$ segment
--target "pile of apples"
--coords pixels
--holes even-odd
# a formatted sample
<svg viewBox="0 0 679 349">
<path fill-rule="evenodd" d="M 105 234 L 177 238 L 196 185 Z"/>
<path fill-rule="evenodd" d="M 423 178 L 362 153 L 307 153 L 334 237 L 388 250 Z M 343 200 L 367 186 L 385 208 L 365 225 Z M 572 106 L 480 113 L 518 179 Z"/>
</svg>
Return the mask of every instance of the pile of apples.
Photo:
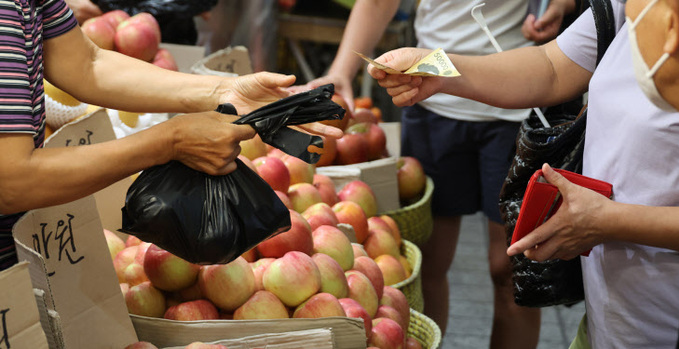
<svg viewBox="0 0 679 349">
<path fill-rule="evenodd" d="M 132 16 L 121 10 L 113 10 L 96 17 L 91 18 L 82 23 L 81 30 L 98 46 L 104 49 L 117 51 L 128 56 L 136 58 L 166 69 L 177 71 L 178 67 L 174 58 L 166 49 L 158 48 L 161 41 L 161 32 L 158 22 L 151 14 L 142 12 Z"/>
</svg>

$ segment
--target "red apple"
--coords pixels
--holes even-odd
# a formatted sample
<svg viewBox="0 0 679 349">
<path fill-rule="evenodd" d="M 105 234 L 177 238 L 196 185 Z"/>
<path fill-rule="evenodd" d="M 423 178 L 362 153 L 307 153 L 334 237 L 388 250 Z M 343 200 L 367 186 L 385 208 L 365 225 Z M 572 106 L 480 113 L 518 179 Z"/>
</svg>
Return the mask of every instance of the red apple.
<svg viewBox="0 0 679 349">
<path fill-rule="evenodd" d="M 313 176 L 315 172 L 315 168 L 314 165 L 309 164 L 298 158 L 293 156 L 286 155 L 282 159 L 289 171 L 290 175 L 290 185 L 301 183 L 306 183 L 311 184 L 313 181 Z"/>
<path fill-rule="evenodd" d="M 112 10 L 101 15 L 102 18 L 109 22 L 114 29 L 121 23 L 125 20 L 131 17 L 126 12 L 122 10 Z"/>
<path fill-rule="evenodd" d="M 271 146 L 267 144 L 265 144 L 267 151 L 266 155 L 269 156 L 276 157 L 282 160 L 287 156 L 289 155 L 277 148 Z"/>
<path fill-rule="evenodd" d="M 176 292 L 176 296 L 177 296 L 180 302 L 185 302 L 192 301 L 200 299 L 205 298 L 202 294 L 199 284 L 197 282 L 192 285 L 186 288 Z"/>
<path fill-rule="evenodd" d="M 144 271 L 144 267 L 140 264 L 135 262 L 132 262 L 123 270 L 124 282 L 130 285 L 130 286 L 134 286 L 149 280 L 147 276 Z"/>
<path fill-rule="evenodd" d="M 373 318 L 379 305 L 379 300 L 376 292 L 370 280 L 361 272 L 354 270 L 350 270 L 345 273 L 349 287 L 349 297 L 357 301 L 368 313 Z"/>
<path fill-rule="evenodd" d="M 318 161 L 315 165 L 317 167 L 332 165 L 337 155 L 337 139 L 330 137 L 320 136 L 323 140 L 323 147 L 320 159 Z"/>
<path fill-rule="evenodd" d="M 164 314 L 164 318 L 172 320 L 185 321 L 190 321 L 213 320 L 219 319 L 218 309 L 208 300 L 201 299 L 199 300 L 185 302 L 168 308 Z"/>
<path fill-rule="evenodd" d="M 137 315 L 162 318 L 164 313 L 166 305 L 165 298 L 162 292 L 156 288 L 148 281 L 131 287 L 125 295 L 125 299 L 128 310 L 129 313 Z"/>
<path fill-rule="evenodd" d="M 320 194 L 314 185 L 309 183 L 298 183 L 290 186 L 290 187 L 287 193 L 292 205 L 294 210 L 301 213 L 302 212 L 312 205 L 316 203 L 323 202 Z"/>
<path fill-rule="evenodd" d="M 125 248 L 125 242 L 119 237 L 114 233 L 106 229 L 103 229 L 106 241 L 110 254 L 112 260 L 114 260 L 117 254 Z"/>
<path fill-rule="evenodd" d="M 313 177 L 313 184 L 318 190 L 321 195 L 322 201 L 331 206 L 335 205 L 339 200 L 335 188 L 334 183 L 329 176 L 316 173 Z"/>
<path fill-rule="evenodd" d="M 362 245 L 358 243 L 352 243 L 352 248 L 354 252 L 354 257 L 356 258 L 360 256 L 363 256 L 368 257 L 367 253 Z"/>
<path fill-rule="evenodd" d="M 257 133 L 253 138 L 240 142 L 241 149 L 240 154 L 253 161 L 257 158 L 267 156 L 267 145 L 262 141 L 260 136 Z"/>
<path fill-rule="evenodd" d="M 382 297 L 383 288 L 385 284 L 384 276 L 381 270 L 375 261 L 369 257 L 365 256 L 360 256 L 355 258 L 354 265 L 352 269 L 358 271 L 362 273 L 368 278 L 375 289 L 378 299 Z"/>
<path fill-rule="evenodd" d="M 399 246 L 401 245 L 401 237 L 400 230 L 397 223 L 396 222 L 391 216 L 385 215 L 380 215 L 379 218 L 381 218 L 387 225 L 390 229 L 387 230 L 392 234 L 392 235 Z"/>
<path fill-rule="evenodd" d="M 373 320 L 372 333 L 367 344 L 381 348 L 398 349 L 403 349 L 405 345 L 405 332 L 397 322 L 388 318 L 378 318 Z"/>
<path fill-rule="evenodd" d="M 313 243 L 311 227 L 301 214 L 293 210 L 289 210 L 290 213 L 291 227 L 288 231 L 281 233 L 266 240 L 257 245 L 257 250 L 262 257 L 275 258 L 279 258 L 291 251 L 299 251 L 309 255 L 313 254 Z"/>
<path fill-rule="evenodd" d="M 266 269 L 269 265 L 275 261 L 275 258 L 262 258 L 250 264 L 254 274 L 255 278 L 255 283 L 256 287 L 255 288 L 257 291 L 264 290 L 262 279 L 263 274 Z"/>
<path fill-rule="evenodd" d="M 336 297 L 328 293 L 318 293 L 309 298 L 308 300 L 298 306 L 293 313 L 293 318 L 318 318 L 338 316 L 345 317 L 346 313 Z"/>
<path fill-rule="evenodd" d="M 391 225 L 386 222 L 382 217 L 383 216 L 375 216 L 368 218 L 367 223 L 368 223 L 368 227 L 370 230 L 374 230 L 379 229 L 388 231 L 396 241 L 396 239 L 393 234 Z M 400 235 L 398 241 L 397 245 L 401 246 L 400 245 Z"/>
<path fill-rule="evenodd" d="M 284 304 L 272 293 L 268 291 L 262 290 L 252 295 L 248 301 L 246 302 L 233 313 L 233 320 L 271 319 L 280 319 L 289 318 L 288 311 Z"/>
<path fill-rule="evenodd" d="M 345 312 L 347 317 L 355 318 L 359 318 L 363 319 L 365 331 L 366 331 L 366 338 L 370 337 L 372 325 L 372 319 L 365 309 L 358 302 L 353 299 L 349 298 L 340 298 L 339 301 Z"/>
<path fill-rule="evenodd" d="M 352 201 L 361 206 L 367 218 L 377 215 L 377 202 L 376 197 L 372 189 L 364 182 L 360 180 L 355 180 L 348 183 L 339 191 L 338 196 L 341 201 Z"/>
<path fill-rule="evenodd" d="M 124 271 L 127 266 L 132 263 L 137 252 L 138 246 L 131 246 L 125 248 L 118 253 L 114 259 L 113 263 L 119 283 L 123 283 L 127 281 L 125 281 Z"/>
<path fill-rule="evenodd" d="M 287 194 L 286 193 L 274 190 L 274 191 L 281 201 L 286 207 L 287 208 L 292 210 L 292 204 Z"/>
<path fill-rule="evenodd" d="M 198 278 L 198 282 L 203 295 L 221 309 L 230 312 L 236 309 L 246 302 L 255 291 L 255 278 L 252 269 L 248 263 L 244 258 L 240 257 L 227 264 L 219 265 L 206 265 L 201 267 Z"/>
<path fill-rule="evenodd" d="M 361 245 L 365 240 L 369 232 L 368 227 L 368 221 L 362 208 L 356 203 L 352 201 L 340 201 L 333 206 L 332 208 L 337 218 L 339 223 L 343 223 L 351 225 L 353 227 L 356 237 L 356 241 Z"/>
<path fill-rule="evenodd" d="M 110 22 L 100 16 L 90 18 L 83 22 L 81 28 L 83 33 L 99 47 L 108 50 L 112 50 L 115 48 L 114 41 L 116 30 L 114 26 L 112 26 Z"/>
<path fill-rule="evenodd" d="M 359 123 L 371 123 L 376 124 L 378 120 L 376 115 L 372 111 L 371 109 L 367 108 L 358 108 L 358 107 L 354 110 L 353 117 L 349 120 L 348 127 L 350 127 Z"/>
<path fill-rule="evenodd" d="M 390 306 L 384 305 L 379 305 L 376 313 L 374 318 L 388 318 L 397 322 L 402 329 L 407 329 L 410 324 L 406 323 L 401 314 L 394 308 Z"/>
<path fill-rule="evenodd" d="M 158 349 L 156 346 L 149 342 L 143 341 L 140 341 L 133 343 L 125 347 L 125 349 Z"/>
<path fill-rule="evenodd" d="M 155 245 L 151 245 L 147 250 L 144 260 L 144 270 L 149 279 L 155 287 L 165 291 L 178 291 L 193 285 L 196 281 L 201 266 L 189 262 L 176 256 L 165 250 L 160 248 Z"/>
<path fill-rule="evenodd" d="M 346 271 L 352 268 L 354 261 L 353 249 L 350 241 L 344 233 L 335 226 L 323 225 L 313 231 L 312 235 L 314 247 L 313 246 L 314 253 L 323 253 L 331 257 L 337 261 L 344 271 Z"/>
<path fill-rule="evenodd" d="M 348 296 L 348 285 L 344 271 L 337 261 L 325 254 L 321 253 L 316 253 L 311 257 L 318 268 L 321 276 L 321 287 L 320 292 L 328 293 L 331 294 L 337 298 L 343 298 Z"/>
<path fill-rule="evenodd" d="M 125 243 L 126 247 L 135 246 L 137 246 L 144 242 L 135 236 L 131 235 L 129 235 L 125 241 Z"/>
<path fill-rule="evenodd" d="M 240 154 L 236 157 L 239 159 L 249 168 L 254 172 L 258 174 L 257 168 L 256 167 L 253 163 L 252 160 L 248 159 L 248 158 L 241 154 Z"/>
<path fill-rule="evenodd" d="M 337 154 L 334 162 L 339 165 L 344 165 L 360 163 L 368 161 L 368 142 L 366 136 L 359 134 L 344 134 L 341 138 L 337 140 Z"/>
<path fill-rule="evenodd" d="M 398 289 L 394 288 L 390 286 L 385 286 L 383 290 L 383 294 L 379 301 L 379 305 L 387 305 L 397 310 L 401 315 L 404 320 L 404 323 L 410 323 L 410 308 L 406 296 Z"/>
<path fill-rule="evenodd" d="M 290 186 L 290 173 L 282 160 L 276 157 L 265 156 L 259 157 L 253 160 L 253 163 L 257 169 L 257 173 L 275 190 L 287 193 Z"/>
<path fill-rule="evenodd" d="M 362 122 L 350 126 L 345 132 L 345 134 L 358 134 L 364 136 L 367 142 L 367 160 L 375 160 L 381 158 L 386 148 L 386 136 L 383 130 L 374 123 L 366 122 Z"/>
<path fill-rule="evenodd" d="M 263 283 L 265 290 L 272 292 L 275 295 L 287 306 L 292 307 L 296 307 L 317 292 L 321 286 L 321 278 L 320 273 L 312 258 L 301 252 L 293 251 L 287 253 L 282 257 L 273 262 L 264 272 L 263 277 Z"/>
<path fill-rule="evenodd" d="M 152 61 L 152 64 L 165 69 L 173 71 L 179 71 L 175 58 L 172 55 L 167 49 L 159 48 L 157 52 Z"/>
<path fill-rule="evenodd" d="M 414 337 L 408 336 L 406 339 L 405 349 L 423 349 L 423 347 L 421 343 L 416 339 Z"/>
<path fill-rule="evenodd" d="M 310 224 L 312 231 L 320 226 L 325 225 L 336 226 L 339 222 L 332 208 L 328 204 L 321 202 L 313 205 L 309 207 L 304 211 L 303 210 L 302 215 L 307 221 Z"/>
<path fill-rule="evenodd" d="M 160 42 L 160 30 L 157 22 L 153 16 L 147 13 L 140 13 L 120 23 L 116 29 L 114 40 L 116 50 L 121 53 L 147 62 L 151 62 L 157 53 Z"/>
<path fill-rule="evenodd" d="M 364 243 L 364 247 L 369 257 L 374 259 L 381 255 L 387 254 L 397 258 L 400 254 L 400 250 L 392 236 L 388 231 L 380 229 L 369 230 L 370 232 Z"/>
<path fill-rule="evenodd" d="M 406 156 L 404 157 L 400 157 L 397 161 L 397 180 L 399 192 L 399 198 L 402 200 L 411 200 L 423 193 L 426 185 L 426 177 L 422 165 L 416 158 Z"/>
</svg>

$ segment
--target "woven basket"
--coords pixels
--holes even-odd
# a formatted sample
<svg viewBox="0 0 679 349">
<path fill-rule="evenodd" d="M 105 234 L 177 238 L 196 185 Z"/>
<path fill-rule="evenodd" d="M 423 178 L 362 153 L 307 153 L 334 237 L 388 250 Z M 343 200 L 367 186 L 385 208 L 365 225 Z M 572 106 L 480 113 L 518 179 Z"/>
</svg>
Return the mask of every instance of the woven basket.
<svg viewBox="0 0 679 349">
<path fill-rule="evenodd" d="M 441 343 L 442 337 L 441 331 L 437 324 L 434 321 L 423 314 L 411 308 L 410 311 L 410 321 L 407 335 L 417 339 L 422 344 L 423 348 L 430 349 L 438 349 Z"/>
<path fill-rule="evenodd" d="M 422 246 L 428 240 L 432 233 L 433 225 L 433 220 L 431 210 L 431 205 L 432 195 L 434 188 L 433 180 L 428 176 L 423 197 L 417 202 L 408 206 L 403 207 L 397 210 L 391 211 L 384 213 L 394 219 L 399 227 L 400 233 L 403 238 L 412 242 L 418 246 Z"/>
<path fill-rule="evenodd" d="M 402 291 L 406 297 L 411 308 L 421 312 L 424 308 L 424 300 L 422 290 L 421 271 L 422 255 L 419 249 L 416 245 L 409 241 L 402 239 L 401 254 L 405 256 L 408 261 L 413 268 L 412 274 L 405 280 L 391 286 Z"/>
</svg>

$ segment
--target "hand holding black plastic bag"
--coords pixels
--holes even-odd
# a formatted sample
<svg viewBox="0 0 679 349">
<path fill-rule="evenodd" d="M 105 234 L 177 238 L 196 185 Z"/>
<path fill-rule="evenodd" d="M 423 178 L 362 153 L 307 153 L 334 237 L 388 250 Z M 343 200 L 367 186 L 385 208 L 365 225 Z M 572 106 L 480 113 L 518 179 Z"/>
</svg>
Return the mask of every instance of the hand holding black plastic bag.
<svg viewBox="0 0 679 349">
<path fill-rule="evenodd" d="M 265 239 L 289 229 L 291 224 L 289 211 L 268 184 L 237 158 L 237 169 L 232 173 L 222 176 L 211 176 L 175 161 L 145 170 L 128 189 L 125 205 L 122 209 L 123 217 L 122 231 L 154 244 L 190 262 L 200 264 L 228 263 Z M 263 140 L 290 154 L 308 162 L 315 163 L 321 155 L 307 151 L 308 145 L 322 146 L 321 138 L 287 128 L 286 125 L 294 125 L 323 120 L 342 118 L 345 110 L 330 100 L 335 90 L 332 85 L 325 85 L 314 90 L 280 100 L 243 117 L 234 123 L 252 125 Z M 223 104 L 218 111 L 235 113 L 233 106 Z"/>
</svg>

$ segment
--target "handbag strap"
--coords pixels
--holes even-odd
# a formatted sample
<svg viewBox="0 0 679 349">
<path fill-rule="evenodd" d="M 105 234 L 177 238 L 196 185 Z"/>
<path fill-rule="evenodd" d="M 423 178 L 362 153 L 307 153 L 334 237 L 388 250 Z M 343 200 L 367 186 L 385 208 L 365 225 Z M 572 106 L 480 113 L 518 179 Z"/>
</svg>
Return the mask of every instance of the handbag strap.
<svg viewBox="0 0 679 349">
<path fill-rule="evenodd" d="M 610 0 L 589 0 L 593 15 L 597 32 L 597 57 L 596 64 L 598 65 L 617 32 L 615 26 L 615 20 L 612 7 Z"/>
</svg>

